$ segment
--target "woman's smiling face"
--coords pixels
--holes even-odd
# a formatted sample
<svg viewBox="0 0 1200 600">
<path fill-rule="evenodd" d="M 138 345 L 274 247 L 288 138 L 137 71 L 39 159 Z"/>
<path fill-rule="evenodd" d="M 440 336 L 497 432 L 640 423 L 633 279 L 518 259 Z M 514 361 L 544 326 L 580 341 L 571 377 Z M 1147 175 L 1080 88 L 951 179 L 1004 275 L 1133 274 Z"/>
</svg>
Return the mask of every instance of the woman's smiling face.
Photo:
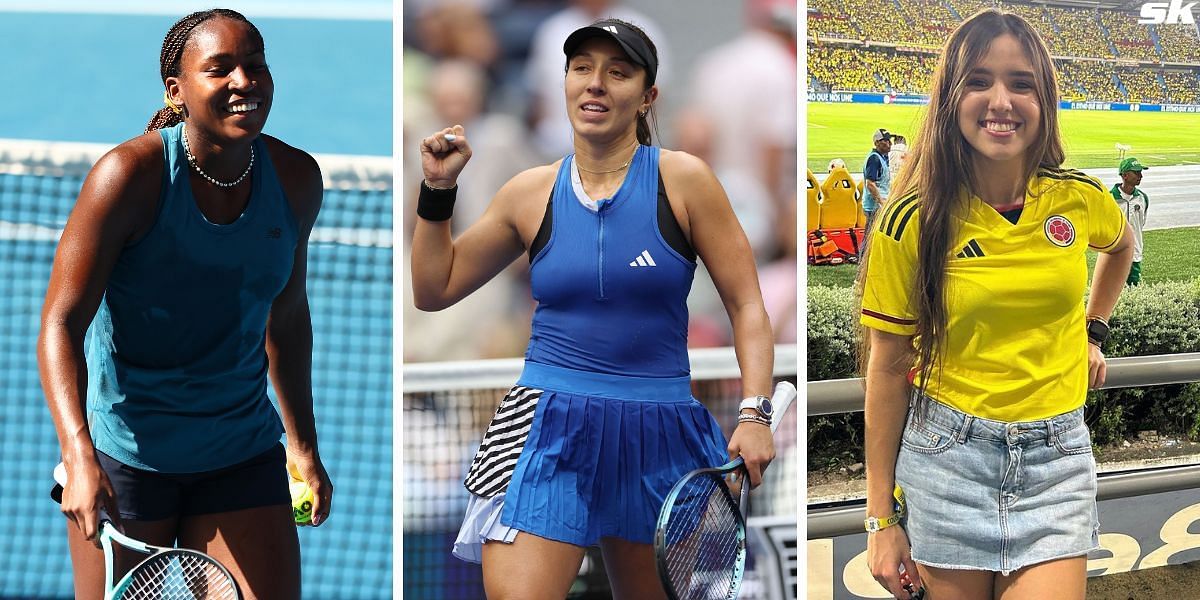
<svg viewBox="0 0 1200 600">
<path fill-rule="evenodd" d="M 958 123 L 962 134 L 976 154 L 976 160 L 997 163 L 1024 160 L 1026 152 L 1038 138 L 1041 118 L 1034 67 L 1028 55 L 1017 39 L 1012 34 L 1004 34 L 993 40 L 983 58 L 966 74 L 961 98 L 958 105 Z"/>
<path fill-rule="evenodd" d="M 176 78 L 174 87 L 168 79 L 168 90 L 174 88 L 175 100 L 187 108 L 189 121 L 215 136 L 228 139 L 254 138 L 263 130 L 273 95 L 273 80 L 266 62 L 262 41 L 246 23 L 218 17 L 199 25 L 188 40 L 180 61 L 180 77 Z"/>
<path fill-rule="evenodd" d="M 615 41 L 597 37 L 584 42 L 569 60 L 565 84 L 567 112 L 576 135 L 588 135 L 617 136 L 634 130 L 638 113 L 648 107 L 645 69 L 633 63 Z"/>
</svg>

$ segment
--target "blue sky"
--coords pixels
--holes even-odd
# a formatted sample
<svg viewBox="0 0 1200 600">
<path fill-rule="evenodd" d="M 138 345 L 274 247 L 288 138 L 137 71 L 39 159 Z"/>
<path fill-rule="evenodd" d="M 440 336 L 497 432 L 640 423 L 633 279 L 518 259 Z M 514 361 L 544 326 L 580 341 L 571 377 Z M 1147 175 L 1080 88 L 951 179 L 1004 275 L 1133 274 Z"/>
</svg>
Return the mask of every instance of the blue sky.
<svg viewBox="0 0 1200 600">
<path fill-rule="evenodd" d="M 392 16 L 392 2 L 388 0 L 348 0 L 342 1 L 320 0 L 230 0 L 216 3 L 239 11 L 251 18 L 260 17 L 279 17 L 333 19 L 390 20 Z M 144 14 L 182 15 L 192 11 L 208 9 L 214 6 L 213 0 L 182 0 L 169 2 L 146 0 L 108 0 L 102 3 L 91 0 L 52 0 L 48 1 L 14 0 L 0 0 L 0 11 L 90 13 Z"/>
</svg>

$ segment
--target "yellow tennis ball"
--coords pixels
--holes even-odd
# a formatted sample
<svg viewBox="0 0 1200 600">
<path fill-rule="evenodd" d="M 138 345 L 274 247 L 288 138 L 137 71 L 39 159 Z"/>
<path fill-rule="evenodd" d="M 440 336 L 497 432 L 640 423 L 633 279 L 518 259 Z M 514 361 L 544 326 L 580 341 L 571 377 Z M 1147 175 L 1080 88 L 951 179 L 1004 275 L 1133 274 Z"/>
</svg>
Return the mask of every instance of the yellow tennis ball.
<svg viewBox="0 0 1200 600">
<path fill-rule="evenodd" d="M 314 496 L 312 490 L 305 481 L 292 481 L 290 484 L 290 493 L 292 502 L 294 521 L 298 524 L 311 524 Z"/>
</svg>

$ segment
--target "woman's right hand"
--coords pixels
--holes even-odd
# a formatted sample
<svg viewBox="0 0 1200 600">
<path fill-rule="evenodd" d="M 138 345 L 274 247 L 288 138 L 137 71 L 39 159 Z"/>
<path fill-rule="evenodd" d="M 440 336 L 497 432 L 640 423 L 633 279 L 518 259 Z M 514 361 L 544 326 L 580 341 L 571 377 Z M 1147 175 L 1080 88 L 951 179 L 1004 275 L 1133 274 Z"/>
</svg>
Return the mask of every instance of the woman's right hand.
<svg viewBox="0 0 1200 600">
<path fill-rule="evenodd" d="M 108 513 L 110 520 L 116 521 L 119 517 L 116 509 L 115 492 L 106 474 L 95 459 L 74 463 L 67 468 L 67 481 L 63 488 L 61 512 L 77 525 L 85 538 L 92 541 L 99 547 L 99 512 L 102 508 Z"/>
<path fill-rule="evenodd" d="M 867 555 L 868 565 L 873 578 L 898 599 L 906 600 L 911 597 L 913 592 L 905 588 L 908 583 L 913 591 L 922 587 L 916 563 L 912 560 L 908 538 L 901 526 L 895 525 L 868 535 L 867 546 Z M 902 582 L 901 565 L 905 571 Z"/>
<path fill-rule="evenodd" d="M 453 188 L 457 183 L 457 178 L 471 157 L 471 149 L 465 137 L 465 130 L 461 124 L 437 132 L 421 140 L 421 163 L 426 184 L 434 188 Z M 446 136 L 453 136 L 455 141 L 447 141 Z"/>
</svg>

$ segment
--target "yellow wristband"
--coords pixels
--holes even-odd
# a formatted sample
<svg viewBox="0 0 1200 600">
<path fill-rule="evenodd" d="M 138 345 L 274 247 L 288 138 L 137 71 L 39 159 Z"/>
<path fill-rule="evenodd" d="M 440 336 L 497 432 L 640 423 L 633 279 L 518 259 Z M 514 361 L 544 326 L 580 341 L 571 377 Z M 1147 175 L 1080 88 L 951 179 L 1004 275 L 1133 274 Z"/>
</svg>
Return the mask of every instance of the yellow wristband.
<svg viewBox="0 0 1200 600">
<path fill-rule="evenodd" d="M 885 518 L 869 517 L 864 520 L 865 531 L 873 533 L 892 526 L 899 523 L 906 513 L 906 500 L 902 488 L 898 485 L 896 485 L 893 492 L 895 502 L 894 505 L 895 512 L 891 515 Z"/>
<path fill-rule="evenodd" d="M 894 513 L 886 518 L 869 517 L 863 521 L 865 529 L 868 533 L 874 533 L 882 530 L 897 524 L 901 521 L 902 515 L 898 513 Z"/>
</svg>

